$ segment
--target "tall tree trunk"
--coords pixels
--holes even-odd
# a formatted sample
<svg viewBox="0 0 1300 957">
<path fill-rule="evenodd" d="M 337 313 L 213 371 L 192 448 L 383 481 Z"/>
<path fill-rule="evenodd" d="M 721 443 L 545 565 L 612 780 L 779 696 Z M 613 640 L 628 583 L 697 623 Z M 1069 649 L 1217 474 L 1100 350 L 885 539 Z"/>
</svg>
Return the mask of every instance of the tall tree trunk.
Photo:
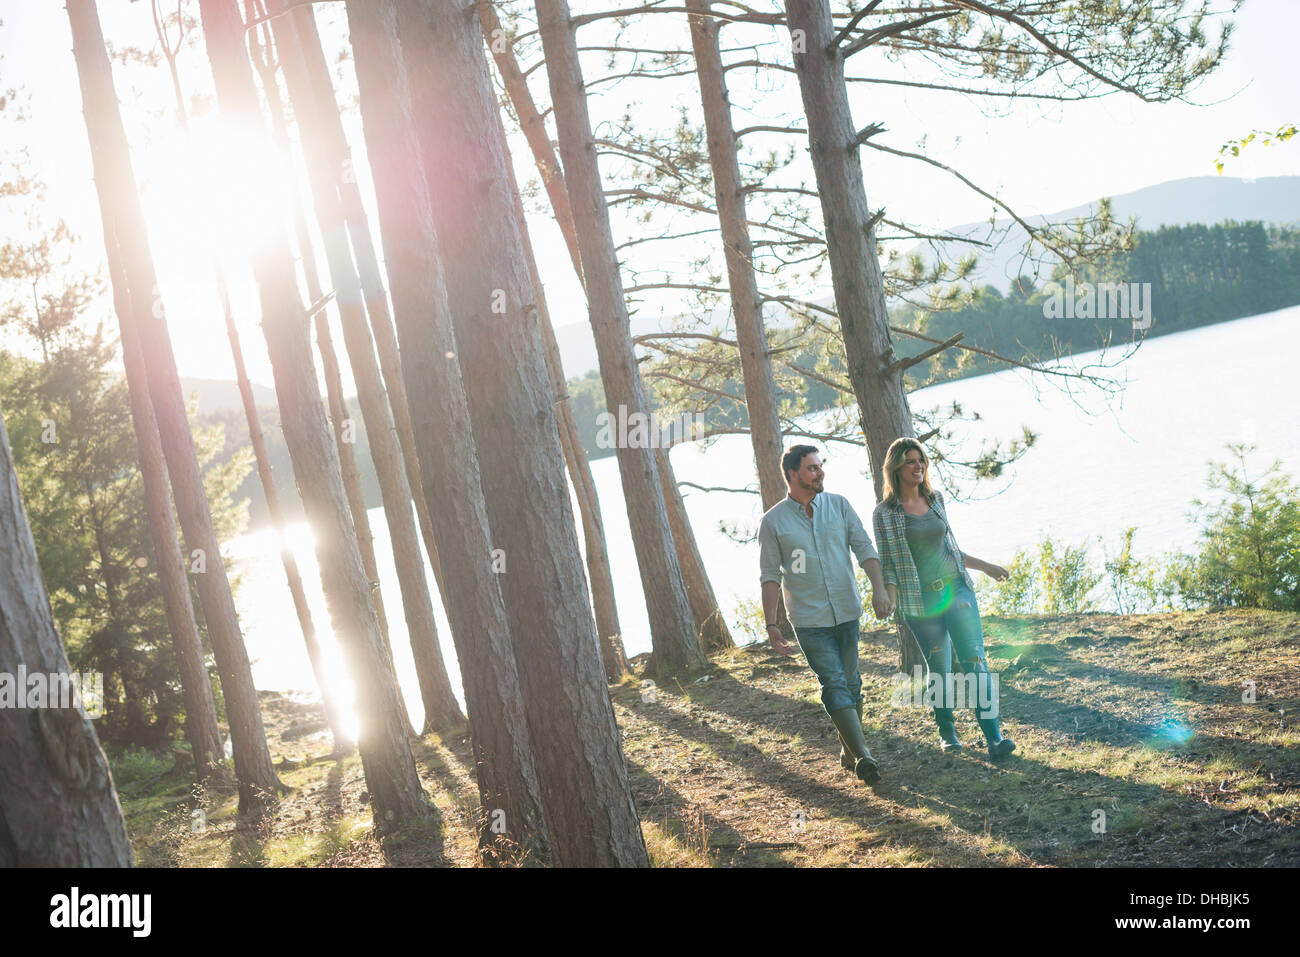
<svg viewBox="0 0 1300 957">
<path fill-rule="evenodd" d="M 594 481 L 567 390 L 560 353 L 529 234 L 525 227 L 520 233 L 531 279 L 535 291 L 548 375 L 555 398 L 557 422 L 566 464 L 573 485 L 583 526 L 589 585 L 606 676 L 609 681 L 618 681 L 631 673 L 621 633 L 602 519 Z M 519 222 L 527 222 L 512 163 L 507 163 L 506 168 Z M 505 138 L 504 123 L 498 110 L 503 142 Z M 483 3 L 479 11 L 491 8 Z"/>
<path fill-rule="evenodd" d="M 67 4 L 102 217 L 117 243 L 106 251 L 111 262 L 120 255 L 120 266 L 111 266 L 112 278 L 128 283 L 129 314 L 118 318 L 125 325 L 134 325 L 147 367 L 149 387 L 182 530 L 191 556 L 204 617 L 220 674 L 233 748 L 241 811 L 254 812 L 264 807 L 282 787 L 275 774 L 266 739 L 247 654 L 203 485 L 163 310 L 127 144 L 116 99 L 110 65 L 94 3 L 72 0 Z"/>
<path fill-rule="evenodd" d="M 287 16 L 272 20 L 279 57 L 299 128 L 322 240 L 342 322 L 342 329 L 384 505 L 408 632 L 425 713 L 423 731 L 448 731 L 465 723 L 454 695 L 438 643 L 436 623 L 412 508 L 412 496 L 366 317 L 366 305 L 375 305 L 364 294 L 348 243 L 339 187 L 345 169 L 337 163 L 337 150 L 332 147 L 332 132 L 343 133 L 332 91 L 313 89 L 293 24 Z M 383 322 L 389 322 L 385 300 Z"/>
<path fill-rule="evenodd" d="M 854 124 L 849 106 L 842 54 L 833 43 L 835 34 L 828 0 L 786 0 L 790 31 L 803 41 L 796 45 L 794 61 L 808 124 L 810 151 L 821 202 L 832 281 L 852 388 L 858 401 L 860 423 L 866 442 L 877 501 L 883 495 L 881 470 L 886 450 L 895 438 L 915 435 L 902 380 L 902 371 L 888 368 L 895 358 L 890 333 L 883 278 L 877 250 L 875 223 L 867 202 Z"/>
<path fill-rule="evenodd" d="M 128 867 L 134 861 L 109 766 L 90 721 L 79 704 L 74 707 L 0 707 L 0 867 Z M 0 673 L 16 677 L 21 666 L 28 675 L 72 675 L 64 649 L 57 632 L 18 484 L 7 432 L 0 420 Z M 27 682 L 13 691 L 27 698 Z"/>
<path fill-rule="evenodd" d="M 164 601 L 164 608 L 176 656 L 186 711 L 185 725 L 199 783 L 231 786 L 235 781 L 225 764 L 214 699 L 195 616 L 167 486 L 166 469 L 158 429 L 148 391 L 144 361 L 133 323 L 120 323 L 121 341 L 133 422 L 139 452 L 147 520 Z M 131 306 L 126 295 L 127 283 L 119 277 L 113 284 L 116 311 L 119 316 L 129 314 Z M 116 236 L 106 236 L 106 244 L 117 245 Z"/>
<path fill-rule="evenodd" d="M 684 502 L 677 485 L 666 448 L 660 447 L 654 450 L 658 473 L 674 543 L 683 573 L 683 579 L 702 646 L 706 653 L 734 648 L 735 644 L 718 604 L 696 543 Z"/>
<path fill-rule="evenodd" d="M 343 726 L 342 709 L 328 684 L 324 661 L 297 563 L 287 542 L 283 518 L 251 386 L 247 376 L 224 273 L 220 263 L 214 261 L 215 274 L 238 384 L 258 473 L 272 525 L 280 541 L 281 558 L 310 663 L 320 691 L 325 715 L 331 730 L 335 753 L 349 753 L 356 746 Z M 155 26 L 167 60 L 172 81 L 177 117 L 187 138 L 190 133 L 190 126 L 175 56 L 171 51 L 160 21 L 155 17 Z"/>
<path fill-rule="evenodd" d="M 851 384 L 859 406 L 860 425 L 866 441 L 876 501 L 882 499 L 882 468 L 888 446 L 898 437 L 916 435 L 899 370 L 890 370 L 895 357 L 888 327 L 887 303 L 876 244 L 875 221 L 867 202 L 854 123 L 850 111 L 841 52 L 834 42 L 835 32 L 828 0 L 785 0 L 790 30 L 800 40 L 793 59 L 808 123 L 810 150 L 821 202 L 833 286 Z M 901 663 L 907 674 L 920 659 L 916 643 L 900 613 L 896 618 Z"/>
<path fill-rule="evenodd" d="M 589 583 L 607 679 L 617 681 L 630 673 L 621 632 L 599 500 L 589 462 L 574 415 L 558 346 L 527 230 L 523 233 L 525 250 L 538 300 L 548 373 L 557 399 L 558 422 L 567 467 L 576 494 L 583 530 Z M 481 27 L 532 150 L 580 283 L 582 279 L 581 263 L 561 171 L 553 153 L 542 118 L 532 106 L 525 79 L 508 44 L 494 7 L 488 3 L 476 4 Z M 507 164 L 520 222 L 526 222 L 512 164 Z M 539 158 L 544 155 L 552 157 L 549 165 Z"/>
<path fill-rule="evenodd" d="M 273 231 L 252 261 L 262 305 L 262 325 L 268 344 L 284 432 L 296 478 L 315 537 L 316 553 L 334 630 L 344 649 L 356 687 L 361 725 L 359 747 L 377 828 L 381 829 L 428 816 L 432 806 L 423 792 L 404 731 L 406 722 L 393 675 L 391 660 L 382 641 L 343 492 L 337 451 L 329 433 L 313 367 L 307 320 L 297 292 L 289 243 L 279 224 L 273 224 Z M 233 0 L 199 0 L 203 29 L 221 114 L 234 129 L 264 130 L 244 43 L 244 26 Z"/>
<path fill-rule="evenodd" d="M 250 382 L 247 375 L 242 350 L 224 277 L 218 266 L 218 282 L 223 311 L 240 393 L 259 476 L 272 526 L 279 539 L 281 558 L 310 663 L 320 691 L 327 722 L 331 730 L 335 754 L 349 753 L 355 746 L 343 723 L 342 709 L 327 679 L 327 672 L 321 647 L 317 638 L 300 571 L 287 539 L 287 532 Z"/>
<path fill-rule="evenodd" d="M 495 836 L 491 823 L 502 822 L 505 836 L 538 855 L 547 852 L 545 819 L 509 624 L 491 553 L 491 541 L 474 436 L 456 354 L 456 346 L 418 143 L 412 124 L 410 95 L 392 3 L 348 3 L 347 8 L 367 149 L 373 174 L 386 261 L 423 482 L 417 493 L 428 500 L 445 564 L 446 587 L 443 593 L 463 679 L 477 778 L 486 826 L 480 829 L 480 841 L 488 844 Z"/>
<path fill-rule="evenodd" d="M 787 487 L 781 470 L 782 440 L 775 383 L 773 378 L 763 320 L 763 303 L 757 284 L 729 100 L 718 37 L 718 23 L 710 14 L 710 0 L 686 0 L 701 96 L 712 176 L 728 275 L 731 302 L 739 350 L 745 399 L 763 509 L 771 509 L 787 496 Z"/>
<path fill-rule="evenodd" d="M 392 659 L 391 641 L 374 548 L 374 541 L 355 453 L 355 430 L 350 428 L 350 417 L 343 391 L 340 364 L 335 350 L 305 213 L 296 191 L 290 197 L 295 240 L 308 295 L 315 308 L 312 316 L 326 389 L 329 417 L 340 462 L 341 475 L 365 575 L 370 585 L 374 608 L 385 653 Z M 292 153 L 284 109 L 275 75 L 276 69 L 270 54 L 270 35 L 264 24 L 265 43 L 257 30 L 251 34 L 250 45 L 254 64 L 260 75 L 276 144 L 285 156 Z M 409 712 L 399 681 L 397 691 L 408 736 L 417 737 L 418 733 L 409 719 Z"/>
<path fill-rule="evenodd" d="M 651 409 L 637 367 L 616 253 L 594 147 L 573 26 L 566 0 L 539 0 L 537 7 L 539 31 L 545 53 L 567 193 L 572 209 L 608 412 L 617 422 L 637 414 L 648 416 Z M 706 665 L 671 532 L 653 449 L 618 437 L 616 453 L 647 606 L 653 649 L 649 670 L 660 676 L 702 669 Z"/>
<path fill-rule="evenodd" d="M 560 866 L 646 865 L 647 857 L 629 785 L 586 590 L 535 303 L 521 238 L 524 225 L 518 219 L 505 168 L 510 160 L 495 113 L 497 105 L 479 31 L 465 0 L 401 0 L 397 7 L 403 57 L 410 80 L 437 234 L 449 238 L 440 248 L 456 342 L 481 468 L 481 477 L 493 542 L 508 567 L 500 574 L 554 860 Z"/>
<path fill-rule="evenodd" d="M 422 481 L 405 384 L 402 376 L 398 344 L 375 246 L 356 176 L 351 174 L 353 162 L 339 112 L 336 108 L 325 111 L 322 118 L 325 136 L 331 150 L 331 163 L 340 173 L 338 180 L 343 212 L 355 257 L 385 385 L 390 403 L 409 486 L 413 493 L 421 488 Z M 288 18 L 297 33 L 306 74 L 320 103 L 335 103 L 330 71 L 311 10 L 305 8 L 292 11 Z M 439 590 L 444 590 L 443 575 L 429 505 L 421 494 L 414 494 L 418 524 Z M 285 0 L 273 0 L 273 6 L 283 7 Z"/>
<path fill-rule="evenodd" d="M 507 92 L 523 130 L 549 198 L 579 280 L 585 284 L 573 214 L 560 162 L 547 135 L 543 118 L 534 103 L 526 82 L 493 8 L 488 4 L 480 4 L 478 8 L 481 27 L 498 66 Z M 734 643 L 716 603 L 710 603 L 713 591 L 699 553 L 694 534 L 679 495 L 664 497 L 678 561 L 698 633 L 705 650 L 733 647 Z M 659 459 L 655 466 L 661 472 L 666 469 L 674 491 L 677 486 L 670 459 Z M 590 485 L 590 472 L 582 449 L 582 462 Z M 576 430 L 572 437 L 581 451 L 580 438 Z M 593 509 L 599 511 L 592 484 Z M 598 596 L 593 587 L 593 597 L 596 602 L 600 624 Z M 606 643 L 611 655 L 616 650 L 611 643 Z M 575 485 L 581 485 L 575 473 Z"/>
</svg>

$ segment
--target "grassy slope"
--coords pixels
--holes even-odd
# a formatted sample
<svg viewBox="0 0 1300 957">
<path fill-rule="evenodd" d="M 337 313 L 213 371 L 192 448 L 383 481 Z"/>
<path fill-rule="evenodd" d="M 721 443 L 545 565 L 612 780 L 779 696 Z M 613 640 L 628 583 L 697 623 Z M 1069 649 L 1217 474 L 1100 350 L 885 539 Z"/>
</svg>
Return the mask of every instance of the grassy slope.
<svg viewBox="0 0 1300 957">
<path fill-rule="evenodd" d="M 660 866 L 904 866 L 1299 865 L 1300 849 L 1300 617 L 1280 612 L 1211 611 L 1154 615 L 984 619 L 991 665 L 1000 672 L 1005 732 L 1019 743 L 1018 754 L 999 766 L 983 757 L 971 712 L 958 714 L 965 754 L 941 754 L 928 710 L 889 707 L 897 644 L 887 628 L 862 634 L 866 736 L 884 770 L 884 781 L 869 790 L 838 766 L 838 741 L 818 699 L 816 680 L 800 656 L 784 659 L 756 646 L 720 656 L 707 682 L 658 687 L 651 702 L 634 680 L 612 690 L 632 782 L 652 860 Z M 328 738 L 307 733 L 320 722 L 313 707 L 270 694 L 263 696 L 271 748 L 292 791 L 269 824 L 256 828 L 238 824 L 231 796 L 205 795 L 206 826 L 193 830 L 194 800 L 180 772 L 119 785 L 139 863 L 168 866 L 472 865 L 476 860 L 471 828 L 476 799 L 465 740 L 426 738 L 413 744 L 418 766 L 440 814 L 429 826 L 379 841 L 373 835 L 359 758 L 327 758 Z M 1255 681 L 1257 701 L 1242 703 L 1242 679 Z M 1097 810 L 1105 811 L 1105 833 L 1093 832 Z"/>
</svg>

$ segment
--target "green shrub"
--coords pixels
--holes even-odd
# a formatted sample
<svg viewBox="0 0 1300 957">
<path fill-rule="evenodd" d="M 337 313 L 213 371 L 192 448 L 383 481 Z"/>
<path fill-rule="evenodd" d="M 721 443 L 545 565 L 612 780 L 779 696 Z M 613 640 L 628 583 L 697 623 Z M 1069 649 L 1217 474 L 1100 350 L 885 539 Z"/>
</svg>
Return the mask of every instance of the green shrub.
<svg viewBox="0 0 1300 957">
<path fill-rule="evenodd" d="M 989 613 L 1002 615 L 1079 613 L 1094 610 L 1096 602 L 1090 597 L 1101 578 L 1089 561 L 1086 544 L 1077 546 L 1064 545 L 1047 535 L 1033 550 L 1018 550 L 1007 568 L 1009 578 L 980 588 L 981 603 Z"/>
<path fill-rule="evenodd" d="M 1169 586 L 1182 607 L 1215 606 L 1237 606 L 1279 610 L 1300 610 L 1300 491 L 1277 459 L 1256 479 L 1251 479 L 1246 458 L 1256 448 L 1252 445 L 1229 443 L 1227 447 L 1235 462 L 1210 462 L 1209 489 L 1222 493 L 1215 502 L 1194 500 L 1202 532 L 1198 551 L 1171 556 L 1167 573 Z"/>
</svg>

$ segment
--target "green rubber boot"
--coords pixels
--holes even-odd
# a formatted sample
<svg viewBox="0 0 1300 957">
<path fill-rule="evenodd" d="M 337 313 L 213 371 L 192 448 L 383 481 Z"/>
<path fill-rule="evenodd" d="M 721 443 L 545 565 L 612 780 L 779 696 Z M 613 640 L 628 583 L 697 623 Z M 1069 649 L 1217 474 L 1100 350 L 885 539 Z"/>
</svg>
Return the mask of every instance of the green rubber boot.
<svg viewBox="0 0 1300 957">
<path fill-rule="evenodd" d="M 851 749 L 842 734 L 840 736 L 841 743 L 840 762 L 842 768 L 849 771 L 855 771 L 856 759 L 851 752 Z M 859 702 L 855 707 L 860 726 L 862 718 L 862 704 Z"/>
<path fill-rule="evenodd" d="M 831 713 L 830 716 L 838 731 L 848 753 L 855 758 L 854 770 L 858 778 L 868 784 L 875 784 L 880 777 L 878 764 L 871 755 L 862 731 L 861 718 L 858 708 L 844 708 Z"/>
</svg>

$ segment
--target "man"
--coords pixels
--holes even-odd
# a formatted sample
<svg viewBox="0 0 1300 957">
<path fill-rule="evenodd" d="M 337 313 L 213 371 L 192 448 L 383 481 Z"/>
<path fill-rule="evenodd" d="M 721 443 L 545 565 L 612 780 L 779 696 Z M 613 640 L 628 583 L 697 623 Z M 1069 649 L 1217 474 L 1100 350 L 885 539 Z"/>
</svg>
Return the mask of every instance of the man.
<svg viewBox="0 0 1300 957">
<path fill-rule="evenodd" d="M 776 625 L 779 590 L 783 585 L 786 608 L 800 647 L 820 682 L 822 703 L 841 737 L 841 765 L 869 785 L 879 781 L 879 766 L 872 757 L 862 731 L 862 704 L 858 649 L 862 608 L 850 551 L 870 579 L 874 611 L 882 619 L 893 613 L 893 603 L 883 582 L 879 557 L 860 519 L 845 497 L 824 491 L 824 470 L 816 447 L 796 444 L 783 455 L 782 464 L 789 496 L 764 514 L 759 530 L 762 603 L 770 645 L 778 654 L 789 655 L 794 651 Z"/>
</svg>

